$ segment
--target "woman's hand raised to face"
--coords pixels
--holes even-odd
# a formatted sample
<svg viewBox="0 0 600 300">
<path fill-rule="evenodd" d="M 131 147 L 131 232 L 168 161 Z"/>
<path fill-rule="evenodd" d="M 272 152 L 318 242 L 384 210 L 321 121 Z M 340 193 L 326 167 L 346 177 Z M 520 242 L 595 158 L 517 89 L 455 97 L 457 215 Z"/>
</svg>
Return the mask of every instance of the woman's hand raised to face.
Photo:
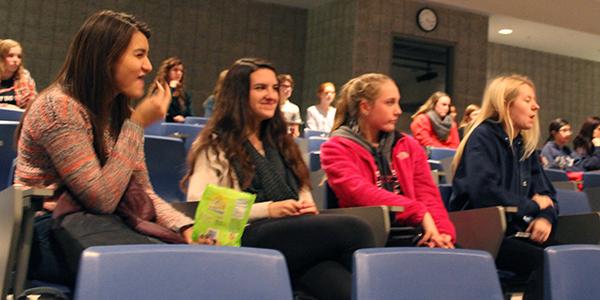
<svg viewBox="0 0 600 300">
<path fill-rule="evenodd" d="M 132 113 L 131 120 L 143 127 L 145 127 L 157 121 L 164 119 L 165 116 L 171 101 L 171 95 L 170 90 L 167 84 L 156 82 L 156 89 L 145 97 Z"/>
</svg>

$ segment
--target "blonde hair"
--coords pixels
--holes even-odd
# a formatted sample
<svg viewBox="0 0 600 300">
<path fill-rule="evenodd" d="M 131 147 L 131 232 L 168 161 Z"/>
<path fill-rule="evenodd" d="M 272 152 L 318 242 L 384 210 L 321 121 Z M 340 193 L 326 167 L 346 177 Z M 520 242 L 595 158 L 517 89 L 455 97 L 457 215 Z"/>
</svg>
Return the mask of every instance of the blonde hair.
<svg viewBox="0 0 600 300">
<path fill-rule="evenodd" d="M 333 131 L 345 125 L 350 127 L 353 125 L 358 124 L 359 112 L 359 102 L 364 99 L 370 103 L 372 103 L 379 94 L 379 91 L 381 84 L 389 80 L 391 81 L 391 78 L 383 74 L 375 73 L 367 73 L 354 78 L 343 85 L 336 108 L 336 113 L 332 130 Z"/>
<path fill-rule="evenodd" d="M 511 147 L 513 141 L 517 134 L 514 129 L 512 120 L 509 114 L 509 108 L 512 103 L 519 95 L 519 87 L 523 85 L 529 85 L 535 92 L 535 87 L 533 83 L 530 79 L 522 75 L 514 74 L 506 76 L 500 76 L 494 79 L 487 87 L 485 91 L 480 112 L 469 129 L 459 146 L 452 162 L 452 170 L 455 172 L 464 151 L 465 146 L 474 130 L 487 119 L 492 119 L 502 124 L 508 136 Z M 524 146 L 524 150 L 521 161 L 531 156 L 536 149 L 540 133 L 538 114 L 535 115 L 533 128 L 526 130 L 521 130 L 520 133 L 523 139 Z"/>
<path fill-rule="evenodd" d="M 5 69 L 4 61 L 10 50 L 15 47 L 20 47 L 23 53 L 23 48 L 17 41 L 10 39 L 4 39 L 0 41 L 0 74 L 4 73 Z M 13 75 L 14 80 L 17 81 L 23 78 L 24 73 L 24 69 L 23 58 L 20 65 Z"/>
<path fill-rule="evenodd" d="M 475 111 L 479 110 L 481 108 L 477 105 L 475 104 L 471 104 L 467 106 L 465 110 L 462 118 L 460 122 L 459 128 L 464 127 L 472 123 L 473 119 L 471 119 L 470 115 Z"/>
<path fill-rule="evenodd" d="M 439 99 L 443 97 L 447 97 L 451 99 L 449 95 L 444 92 L 440 91 L 436 91 L 438 92 L 435 92 L 428 98 L 424 104 L 420 106 L 416 113 L 415 113 L 410 117 L 413 119 L 419 115 L 426 113 L 433 109 L 439 100 Z"/>
</svg>

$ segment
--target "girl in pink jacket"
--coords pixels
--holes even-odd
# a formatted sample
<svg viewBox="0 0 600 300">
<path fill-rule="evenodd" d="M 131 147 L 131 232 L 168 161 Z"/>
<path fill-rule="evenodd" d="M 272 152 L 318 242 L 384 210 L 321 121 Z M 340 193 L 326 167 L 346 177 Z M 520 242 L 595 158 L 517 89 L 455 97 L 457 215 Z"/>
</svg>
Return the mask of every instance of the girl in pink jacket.
<svg viewBox="0 0 600 300">
<path fill-rule="evenodd" d="M 340 207 L 381 205 L 404 206 L 404 211 L 396 214 L 396 222 L 409 225 L 422 226 L 424 233 L 418 244 L 431 247 L 454 248 L 455 229 L 441 200 L 440 194 L 432 179 L 425 152 L 416 140 L 395 130 L 396 121 L 402 112 L 399 105 L 400 95 L 397 86 L 388 76 L 381 74 L 365 74 L 351 80 L 343 86 L 337 108 L 337 112 L 330 140 L 321 147 L 321 163 L 327 175 L 329 184 L 338 198 Z"/>
</svg>

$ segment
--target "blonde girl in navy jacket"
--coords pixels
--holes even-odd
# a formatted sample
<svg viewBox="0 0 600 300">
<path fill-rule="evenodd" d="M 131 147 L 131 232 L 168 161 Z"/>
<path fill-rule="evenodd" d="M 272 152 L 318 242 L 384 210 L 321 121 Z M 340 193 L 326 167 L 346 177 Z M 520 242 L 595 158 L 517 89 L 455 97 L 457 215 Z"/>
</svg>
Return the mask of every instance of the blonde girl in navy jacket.
<svg viewBox="0 0 600 300">
<path fill-rule="evenodd" d="M 453 182 L 453 193 L 450 203 L 451 210 L 456 210 L 496 206 L 516 206 L 519 212 L 514 215 L 508 215 L 508 229 L 496 262 L 499 268 L 509 270 L 524 276 L 530 276 L 524 299 L 539 299 L 542 295 L 542 282 L 543 248 L 551 243 L 551 234 L 557 218 L 558 208 L 555 201 L 555 191 L 542 169 L 536 149 L 540 135 L 538 116 L 539 108 L 533 82 L 526 77 L 519 75 L 497 77 L 491 82 L 485 91 L 481 112 L 461 143 L 454 158 L 455 174 Z M 527 238 L 515 238 L 516 232 L 525 232 L 531 235 Z"/>
</svg>

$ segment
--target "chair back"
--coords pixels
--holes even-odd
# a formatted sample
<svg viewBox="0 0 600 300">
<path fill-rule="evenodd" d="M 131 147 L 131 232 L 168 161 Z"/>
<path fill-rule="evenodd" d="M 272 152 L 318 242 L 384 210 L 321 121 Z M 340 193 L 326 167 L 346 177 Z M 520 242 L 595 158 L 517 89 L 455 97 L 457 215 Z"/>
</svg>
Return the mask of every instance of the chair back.
<svg viewBox="0 0 600 300">
<path fill-rule="evenodd" d="M 354 255 L 353 289 L 352 294 L 354 300 L 413 299 L 494 299 L 501 300 L 503 297 L 493 258 L 486 252 L 474 250 L 456 249 L 439 249 L 425 248 L 399 247 L 397 248 L 377 248 L 357 250 Z"/>
<path fill-rule="evenodd" d="M 187 124 L 191 124 L 204 125 L 208 122 L 209 118 L 205 117 L 197 117 L 189 116 L 185 118 L 184 123 Z"/>
<path fill-rule="evenodd" d="M 267 249 L 193 245 L 130 245 L 90 247 L 83 252 L 80 264 L 75 299 L 97 300 L 104 299 L 144 299 L 148 300 L 159 299 L 292 299 L 291 287 L 284 256 L 279 252 Z"/>
<path fill-rule="evenodd" d="M 557 201 L 559 209 L 559 216 L 578 214 L 588 213 L 592 211 L 587 197 L 586 193 L 572 190 L 558 189 L 557 188 L 556 193 Z"/>
<path fill-rule="evenodd" d="M 147 126 L 144 130 L 144 134 L 146 135 L 150 135 L 163 136 L 164 134 L 163 122 L 161 121 L 157 121 Z"/>
<path fill-rule="evenodd" d="M 497 206 L 491 207 L 449 212 L 449 217 L 456 228 L 457 244 L 466 249 L 482 250 L 488 252 L 495 258 L 499 251 L 502 242 L 504 238 L 507 225 L 504 207 Z"/>
<path fill-rule="evenodd" d="M 451 157 L 453 158 L 456 152 L 456 149 L 445 148 L 441 148 L 431 147 L 430 150 L 430 159 L 435 160 L 441 160 L 445 158 Z"/>
<path fill-rule="evenodd" d="M 186 154 L 183 141 L 179 138 L 145 135 L 145 139 L 144 146 L 146 163 L 150 179 L 155 192 L 165 200 L 169 202 L 180 201 L 184 201 L 185 197 L 179 186 L 179 182 L 184 174 L 186 166 L 185 158 Z"/>
<path fill-rule="evenodd" d="M 448 210 L 449 206 L 449 202 L 452 194 L 453 189 L 451 184 L 446 183 L 444 184 L 438 184 L 438 189 L 439 189 L 442 201 L 447 210 Z"/>
<path fill-rule="evenodd" d="M 320 137 L 314 136 L 308 138 L 308 151 L 311 152 L 320 151 L 320 149 L 321 145 L 329 139 L 328 137 Z"/>
<path fill-rule="evenodd" d="M 308 153 L 308 163 L 309 171 L 313 172 L 321 169 L 320 152 L 321 151 L 314 151 Z"/>
<path fill-rule="evenodd" d="M 563 299 L 597 299 L 600 294 L 600 286 L 597 279 L 600 278 L 600 246 L 596 245 L 563 245 L 547 247 L 544 252 L 544 299 L 554 300 Z"/>
<path fill-rule="evenodd" d="M 329 136 L 329 132 L 317 130 L 314 130 L 306 128 L 304 130 L 304 138 L 317 137 L 327 137 Z"/>
<path fill-rule="evenodd" d="M 9 182 L 10 172 L 12 165 L 13 161 L 17 155 L 14 144 L 14 134 L 19 122 L 15 121 L 0 121 L 0 191 L 4 189 L 10 185 Z"/>
<path fill-rule="evenodd" d="M 198 135 L 204 127 L 204 125 L 192 124 L 170 123 L 166 122 L 162 123 L 163 131 L 163 136 L 174 137 L 182 139 L 184 142 L 184 147 L 187 153 L 191 147 L 192 144 L 195 140 Z"/>
<path fill-rule="evenodd" d="M 550 181 L 555 182 L 560 182 L 569 181 L 566 171 L 554 169 L 544 169 L 545 174 L 546 174 Z"/>
<path fill-rule="evenodd" d="M 25 111 L 21 110 L 1 108 L 0 109 L 0 120 L 9 121 L 20 121 L 23 113 Z"/>
<path fill-rule="evenodd" d="M 583 179 L 583 186 L 584 190 L 588 188 L 599 187 L 600 187 L 600 172 L 584 172 Z"/>
</svg>

